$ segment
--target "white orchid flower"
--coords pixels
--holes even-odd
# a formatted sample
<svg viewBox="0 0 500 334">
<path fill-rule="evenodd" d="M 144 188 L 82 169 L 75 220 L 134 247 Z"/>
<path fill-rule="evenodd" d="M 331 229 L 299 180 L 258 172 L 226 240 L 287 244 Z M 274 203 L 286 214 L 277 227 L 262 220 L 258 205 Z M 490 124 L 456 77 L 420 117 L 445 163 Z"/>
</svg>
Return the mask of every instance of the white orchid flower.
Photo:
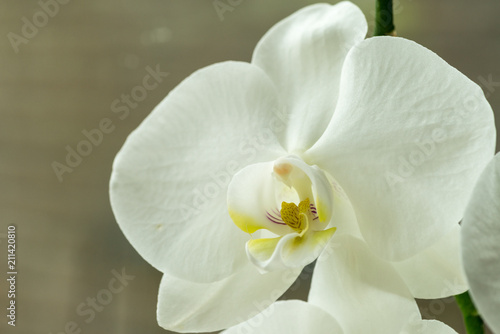
<svg viewBox="0 0 500 334">
<path fill-rule="evenodd" d="M 484 170 L 474 190 L 462 223 L 462 252 L 464 267 L 470 287 L 470 294 L 481 316 L 494 333 L 500 333 L 500 216 L 500 154 L 497 154 Z"/>
<path fill-rule="evenodd" d="M 200 69 L 177 86 L 130 136 L 115 159 L 110 186 L 112 207 L 118 222 L 128 240 L 147 261 L 163 273 L 158 300 L 158 321 L 162 327 L 180 332 L 214 331 L 241 323 L 273 303 L 294 281 L 303 267 L 321 255 L 313 281 L 312 296 L 322 294 L 322 286 L 333 286 L 328 293 L 342 317 L 335 315 L 349 334 L 371 323 L 390 322 L 390 331 L 403 328 L 416 308 L 414 298 L 440 298 L 467 290 L 460 267 L 458 222 L 479 173 L 493 156 L 495 133 L 492 111 L 479 87 L 426 48 L 402 38 L 384 37 L 365 39 L 368 24 L 360 10 L 349 1 L 335 5 L 319 4 L 306 7 L 275 25 L 257 44 L 251 63 L 225 62 Z M 320 298 L 310 301 L 322 305 Z"/>
<path fill-rule="evenodd" d="M 322 309 L 312 304 L 297 300 L 291 300 L 287 301 L 279 301 L 272 305 L 261 313 L 252 318 L 221 333 L 226 334 L 302 334 L 306 333 L 323 334 L 342 334 L 350 333 L 343 330 L 333 315 Z M 435 320 L 419 320 L 409 323 L 401 331 L 393 333 L 404 334 L 456 334 L 456 331 L 443 323 Z M 368 325 L 365 333 L 372 333 L 373 331 Z"/>
</svg>

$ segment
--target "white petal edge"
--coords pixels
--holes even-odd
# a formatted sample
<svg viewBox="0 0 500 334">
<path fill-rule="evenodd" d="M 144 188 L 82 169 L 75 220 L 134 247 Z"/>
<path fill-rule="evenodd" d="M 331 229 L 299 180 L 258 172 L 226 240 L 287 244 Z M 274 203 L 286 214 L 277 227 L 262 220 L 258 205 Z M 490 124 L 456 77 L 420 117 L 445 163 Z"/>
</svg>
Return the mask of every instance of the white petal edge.
<svg viewBox="0 0 500 334">
<path fill-rule="evenodd" d="M 289 300 L 285 301 L 279 301 L 275 303 L 258 315 L 246 322 L 222 332 L 222 334 L 297 334 L 311 333 L 318 334 L 340 334 L 344 333 L 335 318 L 325 311 L 309 303 L 297 300 Z"/>
<path fill-rule="evenodd" d="M 255 316 L 266 309 L 280 297 L 293 283 L 300 274 L 300 270 L 277 271 L 267 274 L 260 274 L 253 265 L 248 267 L 234 275 L 217 282 L 207 283 L 196 283 L 176 278 L 167 274 L 163 276 L 160 286 L 158 298 L 157 319 L 160 326 L 166 329 L 182 333 L 195 332 L 210 332 L 234 326 Z"/>
<path fill-rule="evenodd" d="M 154 267 L 177 277 L 200 282 L 216 281 L 233 274 L 247 262 L 244 245 L 249 237 L 235 227 L 227 213 L 226 194 L 227 186 L 233 174 L 248 164 L 276 159 L 284 153 L 276 138 L 275 127 L 280 118 L 273 112 L 279 108 L 275 88 L 261 69 L 251 64 L 238 62 L 226 62 L 207 67 L 196 72 L 182 82 L 167 96 L 129 137 L 115 159 L 110 185 L 111 204 L 118 223 L 127 238 L 137 251 Z"/>
<path fill-rule="evenodd" d="M 457 334 L 457 332 L 453 329 L 447 325 L 439 321 L 435 320 L 421 320 L 410 324 L 402 331 L 398 334 Z"/>
<path fill-rule="evenodd" d="M 393 265 L 405 282 L 415 298 L 426 299 L 430 299 L 443 298 L 456 295 L 467 291 L 469 287 L 464 274 L 461 256 L 460 236 L 461 228 L 458 224 L 453 230 L 434 245 L 412 257 L 406 260 L 399 262 L 394 262 Z"/>
<path fill-rule="evenodd" d="M 411 41 L 393 37 L 375 37 L 364 41 L 352 48 L 346 58 L 342 72 L 340 97 L 332 120 L 324 134 L 304 156 L 304 160 L 310 164 L 316 164 L 335 178 L 347 193 L 355 210 L 362 235 L 372 250 L 382 257 L 394 261 L 404 260 L 431 246 L 448 233 L 461 219 L 472 188 L 482 170 L 494 153 L 496 131 L 491 108 L 485 98 L 481 88 L 429 50 Z"/>
<path fill-rule="evenodd" d="M 420 320 L 420 314 L 416 302 L 408 289 L 391 264 L 379 258 L 369 250 L 365 243 L 355 237 L 345 234 L 333 238 L 318 259 L 313 275 L 309 297 L 308 301 L 327 311 L 336 318 L 340 325 L 346 333 L 355 334 L 371 333 L 376 334 L 399 333 L 409 322 L 416 318 Z"/>
<path fill-rule="evenodd" d="M 470 285 L 470 294 L 479 312 L 485 321 L 495 333 L 500 333 L 500 319 L 499 315 L 500 305 L 500 154 L 497 154 L 483 172 L 473 192 L 462 223 L 462 254 L 466 275 Z"/>
<path fill-rule="evenodd" d="M 284 147 L 291 153 L 301 152 L 310 147 L 320 136 L 331 118 L 338 97 L 340 74 L 345 56 L 351 47 L 364 39 L 367 31 L 367 22 L 361 10 L 351 2 L 341 2 L 335 5 L 317 4 L 305 7 L 273 26 L 259 42 L 253 54 L 252 63 L 264 69 L 275 83 L 286 105 L 287 123 L 288 130 L 281 136 Z"/>
</svg>

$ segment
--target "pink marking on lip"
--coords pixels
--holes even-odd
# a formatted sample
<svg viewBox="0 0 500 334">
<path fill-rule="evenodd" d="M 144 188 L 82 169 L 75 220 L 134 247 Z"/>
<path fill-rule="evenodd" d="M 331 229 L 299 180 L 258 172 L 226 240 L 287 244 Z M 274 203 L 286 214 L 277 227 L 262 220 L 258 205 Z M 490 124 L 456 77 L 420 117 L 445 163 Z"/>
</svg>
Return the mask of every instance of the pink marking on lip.
<svg viewBox="0 0 500 334">
<path fill-rule="evenodd" d="M 271 214 L 268 212 L 266 212 L 266 218 L 270 221 L 276 224 L 283 225 L 287 225 L 281 219 L 281 215 L 278 216 L 280 217 L 276 217 Z"/>
</svg>

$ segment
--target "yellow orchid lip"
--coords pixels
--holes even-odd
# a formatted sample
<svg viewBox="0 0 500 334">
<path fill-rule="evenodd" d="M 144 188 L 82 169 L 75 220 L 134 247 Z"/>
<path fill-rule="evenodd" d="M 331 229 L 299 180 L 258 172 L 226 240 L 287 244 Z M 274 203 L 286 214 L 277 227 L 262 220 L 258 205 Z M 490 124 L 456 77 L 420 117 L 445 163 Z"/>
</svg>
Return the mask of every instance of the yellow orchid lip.
<svg viewBox="0 0 500 334">
<path fill-rule="evenodd" d="M 246 247 L 247 255 L 251 261 L 261 273 L 266 273 L 277 270 L 296 268 L 302 267 L 314 261 L 319 255 L 337 230 L 335 226 L 327 229 L 319 231 L 311 231 L 302 236 L 292 233 L 278 237 L 268 238 L 252 239 L 247 242 Z"/>
</svg>

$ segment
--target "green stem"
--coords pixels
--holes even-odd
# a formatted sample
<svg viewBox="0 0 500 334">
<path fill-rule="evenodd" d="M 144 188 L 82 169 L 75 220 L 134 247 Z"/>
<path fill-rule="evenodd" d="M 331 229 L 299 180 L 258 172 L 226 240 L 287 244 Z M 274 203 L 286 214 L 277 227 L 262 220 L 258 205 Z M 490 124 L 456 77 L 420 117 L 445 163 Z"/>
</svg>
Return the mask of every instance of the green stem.
<svg viewBox="0 0 500 334">
<path fill-rule="evenodd" d="M 467 290 L 466 292 L 455 296 L 458 305 L 463 315 L 466 328 L 468 334 L 484 334 L 484 328 L 483 321 L 478 312 Z"/>
<path fill-rule="evenodd" d="M 376 23 L 375 27 L 374 36 L 392 35 L 393 37 L 395 34 L 395 27 L 393 21 L 393 0 L 376 0 L 376 12 L 375 23 Z"/>
</svg>

